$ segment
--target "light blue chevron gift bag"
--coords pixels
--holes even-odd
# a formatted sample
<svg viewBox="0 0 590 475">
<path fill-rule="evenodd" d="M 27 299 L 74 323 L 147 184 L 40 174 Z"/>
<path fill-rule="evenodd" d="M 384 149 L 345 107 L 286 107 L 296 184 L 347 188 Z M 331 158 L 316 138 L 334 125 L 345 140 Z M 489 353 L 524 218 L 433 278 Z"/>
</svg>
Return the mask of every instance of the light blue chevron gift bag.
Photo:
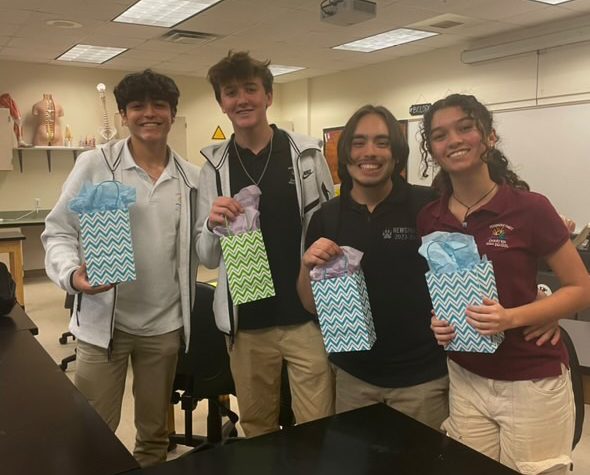
<svg viewBox="0 0 590 475">
<path fill-rule="evenodd" d="M 361 252 L 350 247 L 342 246 L 343 254 L 330 261 L 327 266 L 317 267 L 310 272 L 311 286 L 321 331 L 327 352 L 344 352 L 370 350 L 376 340 L 376 336 L 368 294 L 364 275 L 360 266 Z"/>
<path fill-rule="evenodd" d="M 466 310 L 468 305 L 482 305 L 484 296 L 497 301 L 498 297 L 492 262 L 484 256 L 481 260 L 473 236 L 457 233 L 435 232 L 422 238 L 423 243 L 419 250 L 428 262 L 430 270 L 425 275 L 435 314 L 439 319 L 448 321 L 454 326 L 456 335 L 445 349 L 451 351 L 487 353 L 494 353 L 505 338 L 503 332 L 488 336 L 481 335 L 466 320 Z"/>
<path fill-rule="evenodd" d="M 90 284 L 94 286 L 132 281 L 136 279 L 134 257 L 129 216 L 129 206 L 135 203 L 136 197 L 135 189 L 116 181 L 106 181 L 96 185 L 84 184 L 79 193 L 69 204 L 69 210 L 79 213 L 80 227 L 80 236 L 84 258 L 87 266 L 87 273 Z"/>
<path fill-rule="evenodd" d="M 213 229 L 214 233 L 220 236 L 220 242 L 224 264 L 226 269 L 230 293 L 234 306 L 275 296 L 275 290 L 262 232 L 260 229 L 258 205 L 261 192 L 257 186 L 252 185 L 242 189 L 233 197 L 243 206 L 244 212 L 231 222 L 226 221 L 226 226 L 218 226 Z"/>
</svg>

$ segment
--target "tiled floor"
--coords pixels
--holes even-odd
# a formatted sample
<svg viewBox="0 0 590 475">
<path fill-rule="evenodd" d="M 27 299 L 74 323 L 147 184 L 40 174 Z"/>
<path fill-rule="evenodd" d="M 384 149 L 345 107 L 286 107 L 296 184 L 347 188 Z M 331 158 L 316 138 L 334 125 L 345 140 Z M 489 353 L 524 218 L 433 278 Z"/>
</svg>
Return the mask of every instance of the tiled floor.
<svg viewBox="0 0 590 475">
<path fill-rule="evenodd" d="M 54 360 L 58 363 L 66 356 L 73 353 L 75 344 L 70 342 L 65 345 L 60 345 L 58 339 L 62 332 L 67 331 L 68 311 L 63 306 L 65 294 L 45 278 L 29 278 L 25 282 L 26 311 L 39 327 L 39 334 L 37 338 Z M 572 475 L 590 475 L 590 405 L 586 405 L 586 414 L 584 432 L 581 440 L 573 454 L 574 468 Z M 131 373 L 127 380 L 127 387 L 125 392 L 121 422 L 116 434 L 128 449 L 132 451 L 134 440 L 133 413 L 133 403 L 131 395 Z M 193 433 L 198 434 L 205 434 L 206 404 L 200 404 L 193 414 Z M 184 425 L 182 412 L 176 406 L 175 411 L 175 420 L 177 431 L 182 433 Z M 215 272 L 199 269 L 199 280 L 207 281 L 215 278 Z M 175 458 L 187 449 L 180 446 L 169 454 L 171 458 Z M 73 379 L 75 368 L 75 362 L 68 367 L 66 374 Z M 235 400 L 232 400 L 232 409 L 236 408 Z"/>
</svg>

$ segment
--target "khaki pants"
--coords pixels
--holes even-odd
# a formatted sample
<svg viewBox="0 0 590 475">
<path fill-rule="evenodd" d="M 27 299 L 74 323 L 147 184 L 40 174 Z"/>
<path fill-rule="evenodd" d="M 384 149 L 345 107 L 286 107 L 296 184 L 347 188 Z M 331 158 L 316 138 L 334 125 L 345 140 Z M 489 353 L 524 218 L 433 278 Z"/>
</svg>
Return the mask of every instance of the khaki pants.
<svg viewBox="0 0 590 475">
<path fill-rule="evenodd" d="M 448 416 L 449 412 L 448 397 L 449 381 L 447 376 L 410 387 L 392 388 L 385 388 L 373 385 L 357 378 L 334 365 L 336 377 L 336 412 L 339 413 L 347 411 L 377 403 L 383 403 L 439 431 L 442 423 Z"/>
<path fill-rule="evenodd" d="M 107 356 L 107 350 L 78 340 L 75 385 L 114 432 L 119 424 L 128 363 L 130 357 L 133 373 L 133 391 L 135 406 L 136 443 L 133 455 L 142 467 L 165 461 L 168 447 L 168 411 L 180 344 L 181 330 L 157 336 L 137 336 L 115 330 L 111 360 Z"/>
<path fill-rule="evenodd" d="M 450 417 L 443 425 L 449 436 L 498 461 L 524 474 L 556 474 L 565 475 L 571 462 L 571 455 L 575 412 L 571 382 L 569 371 L 564 367 L 560 376 L 531 381 L 503 381 L 488 379 L 476 375 L 449 360 L 450 392 Z"/>
<path fill-rule="evenodd" d="M 240 330 L 236 334 L 233 346 L 229 351 L 231 368 L 235 383 L 240 416 L 240 422 L 246 436 L 251 437 L 279 430 L 278 420 L 280 405 L 280 388 L 282 361 L 286 360 L 292 398 L 293 410 L 297 424 L 332 415 L 334 411 L 333 377 L 328 361 L 319 327 L 313 321 L 304 324 L 275 327 L 257 330 Z"/>
</svg>

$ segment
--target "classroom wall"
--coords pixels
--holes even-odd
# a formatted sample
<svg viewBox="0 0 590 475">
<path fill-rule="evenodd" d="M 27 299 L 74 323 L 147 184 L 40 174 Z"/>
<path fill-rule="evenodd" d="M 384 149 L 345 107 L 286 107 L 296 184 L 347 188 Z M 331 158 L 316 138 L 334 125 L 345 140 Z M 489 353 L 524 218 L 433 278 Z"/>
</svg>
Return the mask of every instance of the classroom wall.
<svg viewBox="0 0 590 475">
<path fill-rule="evenodd" d="M 461 47 L 452 47 L 364 67 L 354 70 L 284 84 L 281 88 L 283 119 L 293 121 L 303 133 L 307 127 L 313 135 L 321 136 L 323 128 L 343 125 L 354 110 L 366 103 L 378 103 L 389 107 L 399 119 L 410 118 L 408 111 L 410 104 L 432 102 L 452 92 L 462 92 L 474 94 L 493 109 L 512 108 L 540 104 L 590 100 L 590 44 L 580 44 L 551 49 L 539 54 L 533 53 L 472 65 L 463 64 L 460 60 Z M 310 120 L 305 123 L 303 111 Z"/>
<path fill-rule="evenodd" d="M 51 93 L 64 110 L 64 115 L 61 119 L 62 128 L 69 123 L 74 135 L 74 144 L 78 145 L 78 140 L 88 135 L 98 137 L 98 131 L 103 119 L 102 108 L 95 84 L 102 82 L 107 86 L 107 106 L 110 117 L 114 117 L 116 106 L 112 90 L 126 72 L 79 67 L 0 61 L 0 93 L 9 93 L 17 103 L 23 117 L 25 141 L 31 143 L 34 123 L 31 111 L 32 105 L 42 99 L 43 93 Z M 57 200 L 63 183 L 73 165 L 72 152 L 52 152 L 52 172 L 48 171 L 45 151 L 25 151 L 23 155 L 24 172 L 20 174 L 16 152 L 13 159 L 14 171 L 0 171 L 0 211 L 30 209 L 34 206 L 34 198 L 41 198 L 41 208 L 51 208 Z M 203 160 L 199 152 L 201 148 L 212 142 L 211 138 L 218 124 L 228 137 L 231 133 L 231 123 L 219 109 L 210 86 L 205 79 L 183 76 L 172 76 L 181 91 L 178 114 L 187 118 L 187 160 L 202 165 Z M 269 118 L 274 121 L 280 121 L 281 100 L 277 90 L 273 105 L 269 111 Z"/>
</svg>

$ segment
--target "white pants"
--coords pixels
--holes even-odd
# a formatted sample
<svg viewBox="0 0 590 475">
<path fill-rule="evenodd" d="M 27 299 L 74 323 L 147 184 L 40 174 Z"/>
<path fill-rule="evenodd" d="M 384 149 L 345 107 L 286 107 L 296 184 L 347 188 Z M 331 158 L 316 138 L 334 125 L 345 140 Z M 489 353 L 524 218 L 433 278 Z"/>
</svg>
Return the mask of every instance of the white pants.
<svg viewBox="0 0 590 475">
<path fill-rule="evenodd" d="M 575 415 L 574 400 L 569 370 L 564 367 L 561 375 L 537 380 L 513 381 L 503 381 L 484 378 L 474 374 L 449 360 L 450 394 L 450 417 L 442 424 L 449 436 L 494 459 L 524 474 L 530 475 L 545 474 L 566 474 L 571 461 L 571 456 Z"/>
</svg>

